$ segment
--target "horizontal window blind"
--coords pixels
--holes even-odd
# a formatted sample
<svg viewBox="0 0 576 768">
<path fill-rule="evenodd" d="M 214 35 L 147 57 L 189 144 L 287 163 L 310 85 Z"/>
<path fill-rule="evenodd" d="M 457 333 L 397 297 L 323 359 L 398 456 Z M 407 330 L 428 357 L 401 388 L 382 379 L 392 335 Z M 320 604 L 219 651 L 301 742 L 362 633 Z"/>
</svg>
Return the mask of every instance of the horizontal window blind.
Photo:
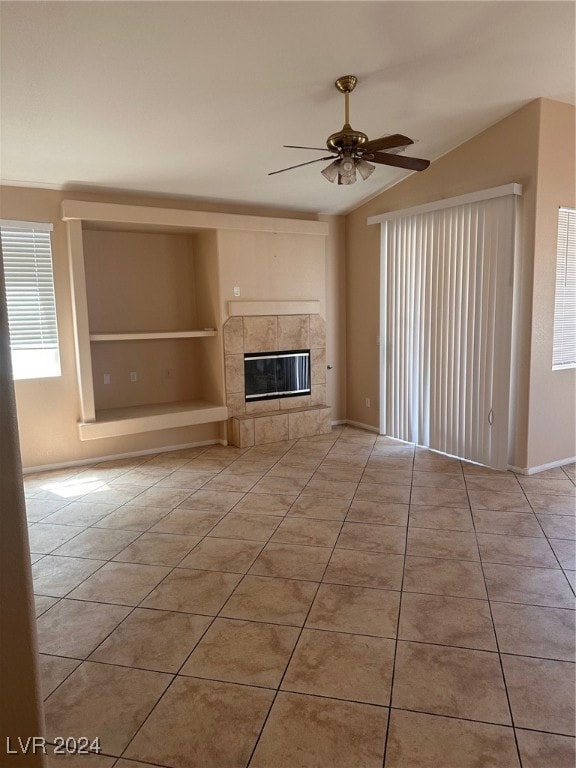
<svg viewBox="0 0 576 768">
<path fill-rule="evenodd" d="M 553 369 L 576 367 L 576 209 L 562 207 L 559 209 L 556 269 L 556 280 L 553 341 L 553 356 L 552 365 Z"/>
<path fill-rule="evenodd" d="M 10 345 L 12 350 L 38 349 L 58 349 L 58 339 L 50 238 L 52 225 L 26 222 L 11 222 L 1 221 L 0 232 L 5 276 L 7 309 L 10 334 Z"/>
</svg>

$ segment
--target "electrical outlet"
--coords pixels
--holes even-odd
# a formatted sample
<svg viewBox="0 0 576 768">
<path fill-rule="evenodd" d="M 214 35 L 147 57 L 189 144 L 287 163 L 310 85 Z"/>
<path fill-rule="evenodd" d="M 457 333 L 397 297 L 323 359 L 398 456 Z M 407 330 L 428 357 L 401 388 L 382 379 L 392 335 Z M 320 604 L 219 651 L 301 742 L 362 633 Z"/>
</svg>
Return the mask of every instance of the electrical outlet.
<svg viewBox="0 0 576 768">
<path fill-rule="evenodd" d="M 130 371 L 130 381 L 133 382 L 137 382 L 138 380 L 138 374 L 136 371 L 132 371 L 131 373 Z"/>
<path fill-rule="evenodd" d="M 371 406 L 371 402 L 370 398 L 366 397 L 365 400 L 365 406 L 368 408 L 372 407 Z"/>
<path fill-rule="evenodd" d="M 240 295 L 240 287 L 238 286 L 234 286 L 233 290 L 233 294 L 235 297 L 239 297 Z"/>
<path fill-rule="evenodd" d="M 111 375 L 108 373 L 104 373 L 103 376 L 103 384 L 105 385 L 109 385 L 111 382 Z"/>
</svg>

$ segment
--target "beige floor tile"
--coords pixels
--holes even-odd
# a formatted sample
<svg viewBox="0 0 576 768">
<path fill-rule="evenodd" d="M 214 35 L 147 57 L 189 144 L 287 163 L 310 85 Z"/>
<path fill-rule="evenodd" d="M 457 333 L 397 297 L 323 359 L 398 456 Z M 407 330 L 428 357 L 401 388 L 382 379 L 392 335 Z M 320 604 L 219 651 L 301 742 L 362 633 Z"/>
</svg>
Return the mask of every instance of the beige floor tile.
<svg viewBox="0 0 576 768">
<path fill-rule="evenodd" d="M 38 658 L 39 662 L 40 686 L 44 700 L 76 669 L 81 662 L 76 659 L 47 655 L 40 653 Z"/>
<path fill-rule="evenodd" d="M 252 575 L 269 576 L 283 578 L 290 578 L 320 581 L 323 575 L 332 552 L 331 548 L 324 547 L 269 543 L 264 548 L 248 572 Z"/>
<path fill-rule="evenodd" d="M 564 573 L 565 577 L 571 586 L 574 592 L 576 593 L 576 571 L 572 570 L 564 570 Z"/>
<path fill-rule="evenodd" d="M 26 515 L 29 522 L 36 522 L 44 519 L 50 515 L 61 509 L 70 503 L 70 499 L 61 499 L 55 500 L 39 498 L 28 498 L 26 500 Z"/>
<path fill-rule="evenodd" d="M 174 682 L 125 753 L 127 757 L 179 768 L 222 768 L 226 766 L 246 766 L 273 698 L 273 691 L 242 685 L 178 677 Z"/>
<path fill-rule="evenodd" d="M 409 527 L 407 543 L 407 554 L 413 556 L 420 556 L 462 560 L 476 561 L 480 560 L 475 536 L 473 532 L 446 530 L 429 529 Z"/>
<path fill-rule="evenodd" d="M 243 497 L 243 493 L 224 491 L 210 491 L 201 489 L 195 492 L 179 505 L 179 508 L 188 509 L 197 509 L 203 511 L 210 511 L 223 513 L 227 512 L 239 502 Z"/>
<path fill-rule="evenodd" d="M 412 482 L 412 470 L 401 470 L 389 469 L 379 466 L 375 467 L 369 465 L 364 471 L 361 478 L 364 482 L 388 485 L 396 485 L 411 486 Z"/>
<path fill-rule="evenodd" d="M 332 584 L 321 584 L 306 623 L 306 628 L 336 631 L 383 637 L 396 637 L 400 597 L 400 592 Z"/>
<path fill-rule="evenodd" d="M 417 449 L 414 456 L 414 471 L 423 471 L 462 474 L 462 468 L 461 463 L 458 459 L 454 459 L 430 452 L 425 452 Z"/>
<path fill-rule="evenodd" d="M 149 507 L 140 507 L 135 505 L 130 507 L 124 506 L 120 507 L 98 521 L 93 526 L 100 528 L 145 531 L 158 522 L 170 512 L 164 507 L 159 508 Z"/>
<path fill-rule="evenodd" d="M 398 638 L 405 640 L 416 641 L 483 650 L 497 650 L 488 601 L 456 597 L 419 594 L 407 592 L 403 594 Z"/>
<path fill-rule="evenodd" d="M 109 484 L 115 486 L 137 486 L 141 491 L 152 486 L 160 480 L 170 474 L 170 470 L 157 467 L 153 469 L 146 469 L 143 465 L 109 481 Z"/>
<path fill-rule="evenodd" d="M 535 513 L 549 514 L 570 515 L 576 514 L 576 500 L 570 496 L 560 496 L 541 494 L 536 494 L 529 492 L 526 495 Z"/>
<path fill-rule="evenodd" d="M 560 564 L 563 568 L 572 570 L 576 569 L 576 542 L 569 540 L 553 539 L 549 539 L 549 542 Z"/>
<path fill-rule="evenodd" d="M 469 509 L 462 509 L 438 506 L 413 505 L 410 509 L 410 514 L 409 523 L 410 527 L 462 531 L 473 531 L 474 527 L 471 514 Z"/>
<path fill-rule="evenodd" d="M 211 530 L 209 535 L 212 537 L 220 537 L 265 542 L 269 539 L 281 522 L 282 518 L 278 516 L 250 514 L 228 514 Z"/>
<path fill-rule="evenodd" d="M 259 480 L 252 490 L 252 493 L 277 494 L 282 494 L 295 495 L 299 494 L 306 485 L 307 480 L 294 477 L 267 476 Z"/>
<path fill-rule="evenodd" d="M 407 504 L 374 502 L 372 501 L 354 500 L 350 506 L 346 519 L 347 522 L 358 522 L 362 523 L 404 526 L 408 525 L 408 511 L 409 507 Z"/>
<path fill-rule="evenodd" d="M 176 673 L 210 624 L 211 618 L 206 616 L 157 610 L 141 609 L 137 608 L 114 630 L 90 656 L 90 660 L 112 664 L 169 673 Z"/>
<path fill-rule="evenodd" d="M 82 735 L 91 740 L 99 736 L 102 753 L 110 755 L 120 755 L 131 740 L 171 681 L 171 677 L 165 674 L 102 664 L 83 662 L 48 699 L 45 705 L 46 735 L 51 740 L 57 735 Z"/>
<path fill-rule="evenodd" d="M 331 481 L 316 479 L 313 477 L 306 486 L 302 492 L 302 496 L 315 496 L 334 497 L 340 499 L 346 499 L 351 500 L 358 486 L 357 482 L 331 480 Z"/>
<path fill-rule="evenodd" d="M 78 501 L 72 503 L 52 514 L 48 517 L 44 519 L 44 523 L 85 527 L 92 525 L 111 513 L 118 507 L 118 504 L 112 503 L 107 503 Z"/>
<path fill-rule="evenodd" d="M 398 710 L 392 710 L 387 748 L 386 768 L 520 768 L 513 732 L 512 728 L 503 726 Z"/>
<path fill-rule="evenodd" d="M 344 522 L 336 546 L 340 549 L 360 550 L 384 553 L 401 554 L 405 553 L 406 539 L 406 531 L 405 527 L 383 525 L 367 524 L 351 522 Z"/>
<path fill-rule="evenodd" d="M 516 729 L 516 731 L 523 768 L 544 768 L 548 766 L 556 768 L 573 768 L 576 764 L 576 741 L 570 737 L 520 729 Z"/>
<path fill-rule="evenodd" d="M 536 538 L 544 536 L 542 529 L 535 515 L 531 513 L 520 513 L 485 510 L 475 510 L 473 515 L 476 532 L 481 533 L 520 536 L 536 537 Z"/>
<path fill-rule="evenodd" d="M 246 573 L 262 549 L 263 543 L 242 540 L 206 537 L 193 550 L 180 564 L 180 567 L 204 570 L 222 571 L 241 574 Z"/>
<path fill-rule="evenodd" d="M 576 683 L 576 668 L 573 663 L 518 656 L 501 655 L 514 720 L 516 727 L 545 731 L 574 736 L 576 717 L 575 707 Z"/>
<path fill-rule="evenodd" d="M 282 682 L 281 689 L 293 692 L 312 694 L 387 706 L 389 704 L 395 641 L 386 638 L 304 629 Z"/>
<path fill-rule="evenodd" d="M 413 710 L 454 717 L 510 725 L 511 721 L 498 654 L 490 652 L 399 641 L 397 648 L 392 707 Z"/>
<path fill-rule="evenodd" d="M 575 615 L 574 611 L 567 609 L 512 604 L 493 602 L 492 610 L 500 651 L 506 653 L 569 661 L 575 661 L 576 648 Z"/>
<path fill-rule="evenodd" d="M 156 483 L 156 487 L 175 488 L 183 490 L 188 490 L 190 493 L 201 488 L 215 477 L 215 474 L 210 472 L 191 471 L 184 469 L 179 469 L 172 473 L 162 478 Z"/>
<path fill-rule="evenodd" d="M 47 610 L 58 602 L 59 598 L 38 595 L 34 595 L 35 609 L 35 614 L 36 618 L 37 618 L 47 611 Z"/>
<path fill-rule="evenodd" d="M 50 751 L 56 748 L 52 745 L 47 745 L 47 768 L 116 768 L 119 764 L 114 757 L 110 757 L 92 752 L 88 754 L 77 754 L 73 753 L 63 754 L 55 754 Z M 132 763 L 128 768 L 142 768 L 141 765 Z M 150 768 L 148 765 L 143 768 Z M 157 767 L 153 766 L 151 768 Z"/>
<path fill-rule="evenodd" d="M 366 466 L 366 470 L 371 471 L 375 469 L 381 470 L 385 473 L 389 471 L 394 472 L 396 471 L 412 473 L 413 467 L 413 460 L 411 457 L 399 456 L 384 456 L 372 453 Z"/>
<path fill-rule="evenodd" d="M 31 553 L 44 554 L 48 554 L 52 553 L 63 544 L 73 538 L 82 533 L 85 529 L 84 527 L 67 525 L 55 525 L 41 522 L 29 526 L 29 544 Z"/>
<path fill-rule="evenodd" d="M 304 695 L 280 692 L 273 706 L 251 762 L 250 768 L 328 768 L 381 768 L 388 712 L 385 708 L 345 701 L 339 701 Z"/>
<path fill-rule="evenodd" d="M 140 506 L 165 507 L 169 509 L 173 509 L 187 500 L 191 491 L 171 488 L 159 488 L 153 487 L 144 490 L 127 503 L 128 507 L 133 504 Z"/>
<path fill-rule="evenodd" d="M 246 576 L 239 585 L 221 610 L 220 615 L 225 617 L 297 626 L 303 625 L 317 590 L 317 584 L 312 582 L 253 576 Z"/>
<path fill-rule="evenodd" d="M 511 474 L 486 476 L 478 475 L 473 475 L 467 474 L 466 479 L 466 486 L 469 491 L 491 491 L 520 493 L 521 487 L 516 476 Z"/>
<path fill-rule="evenodd" d="M 441 559 L 426 557 L 406 557 L 403 588 L 406 592 L 414 592 L 472 598 L 487 599 L 487 594 L 481 564 L 476 562 Z"/>
<path fill-rule="evenodd" d="M 452 489 L 466 490 L 466 486 L 463 474 L 436 472 L 428 472 L 415 470 L 413 473 L 412 483 L 413 487 Z"/>
<path fill-rule="evenodd" d="M 473 511 L 486 509 L 496 511 L 521 512 L 531 512 L 532 510 L 525 496 L 522 492 L 503 492 L 480 490 L 477 491 L 471 490 L 469 492 L 470 504 Z"/>
<path fill-rule="evenodd" d="M 292 517 L 283 519 L 271 538 L 271 542 L 276 543 L 297 544 L 326 547 L 334 547 L 341 528 L 340 521 L 320 520 Z"/>
<path fill-rule="evenodd" d="M 331 583 L 399 590 L 402 582 L 402 572 L 404 559 L 403 555 L 373 553 L 354 550 L 335 550 L 332 556 L 323 579 L 324 582 Z"/>
<path fill-rule="evenodd" d="M 298 638 L 300 630 L 295 627 L 282 626 L 257 622 L 218 618 L 212 625 L 183 667 L 180 674 L 196 677 L 276 688 L 280 682 Z"/>
<path fill-rule="evenodd" d="M 280 463 L 274 466 L 270 469 L 262 473 L 262 477 L 265 474 L 271 478 L 275 477 L 294 478 L 308 482 L 314 473 L 313 469 L 308 469 L 304 467 L 292 466 Z"/>
<path fill-rule="evenodd" d="M 99 644 L 131 611 L 127 607 L 74 600 L 63 599 L 38 619 L 37 623 L 39 651 L 43 653 L 80 659 L 86 658 Z"/>
<path fill-rule="evenodd" d="M 408 486 L 390 484 L 386 485 L 375 483 L 371 483 L 362 481 L 358 486 L 357 492 L 354 497 L 354 501 L 371 501 L 385 504 L 390 503 L 395 503 L 408 504 L 410 500 L 410 487 Z"/>
<path fill-rule="evenodd" d="M 176 509 L 165 516 L 149 530 L 149 532 L 160 533 L 167 533 L 185 535 L 202 536 L 210 532 L 219 521 L 224 517 L 225 513 L 183 509 Z"/>
<path fill-rule="evenodd" d="M 131 502 L 145 490 L 141 486 L 133 485 L 127 485 L 121 482 L 120 477 L 111 484 L 105 484 L 100 486 L 93 492 L 82 497 L 77 504 L 92 503 L 104 503 L 116 506 Z"/>
<path fill-rule="evenodd" d="M 233 509 L 232 513 L 272 515 L 273 516 L 285 516 L 293 503 L 297 497 L 290 494 L 281 494 L 247 493 Z"/>
<path fill-rule="evenodd" d="M 164 580 L 142 603 L 142 607 L 154 608 L 207 615 L 216 615 L 239 582 L 242 577 L 237 574 L 179 568 L 171 572 Z"/>
<path fill-rule="evenodd" d="M 554 538 L 576 540 L 576 517 L 564 515 L 541 514 L 537 516 L 546 536 Z"/>
<path fill-rule="evenodd" d="M 102 560 L 90 560 L 79 558 L 63 557 L 48 555 L 32 566 L 32 571 L 34 583 L 34 594 L 57 597 L 63 597 L 106 563 Z"/>
<path fill-rule="evenodd" d="M 335 469 L 328 467 L 324 467 L 321 465 L 314 473 L 314 479 L 326 481 L 343 481 L 356 483 L 360 482 L 363 475 L 363 471 L 362 468 L 356 467 L 350 467 L 346 469 Z"/>
<path fill-rule="evenodd" d="M 261 478 L 260 474 L 255 475 L 251 474 L 218 474 L 212 478 L 203 485 L 204 490 L 209 490 L 228 491 L 245 493 L 251 490 Z"/>
<path fill-rule="evenodd" d="M 468 496 L 466 490 L 437 487 L 413 487 L 411 492 L 410 499 L 411 505 L 435 506 L 452 507 L 460 509 L 469 507 Z"/>
<path fill-rule="evenodd" d="M 575 598 L 564 576 L 560 570 L 554 569 L 536 568 L 486 563 L 483 567 L 490 601 L 496 601 L 565 608 L 574 608 L 576 604 Z"/>
<path fill-rule="evenodd" d="M 157 566 L 109 562 L 85 581 L 69 595 L 75 599 L 135 606 L 170 572 L 169 568 Z"/>
<path fill-rule="evenodd" d="M 477 538 L 482 561 L 486 562 L 549 568 L 559 568 L 558 562 L 549 544 L 544 538 L 478 533 Z"/>
<path fill-rule="evenodd" d="M 226 467 L 223 471 L 223 473 L 237 474 L 257 474 L 261 477 L 265 475 L 276 463 L 276 459 L 260 460 L 249 460 L 243 457 L 242 457 Z"/>
<path fill-rule="evenodd" d="M 114 557 L 115 561 L 157 565 L 174 566 L 178 565 L 184 558 L 202 539 L 198 536 L 187 536 L 174 534 L 152 533 L 144 533 L 135 541 L 120 552 Z"/>
<path fill-rule="evenodd" d="M 138 532 L 119 530 L 113 530 L 101 528 L 89 528 L 54 551 L 54 554 L 106 560 L 111 558 L 138 537 Z"/>
<path fill-rule="evenodd" d="M 550 479 L 544 479 L 539 476 L 527 477 L 520 476 L 518 479 L 520 484 L 526 493 L 544 494 L 574 496 L 576 492 L 576 488 L 570 479 L 566 478 Z"/>
<path fill-rule="evenodd" d="M 328 520 L 344 520 L 350 505 L 350 501 L 342 499 L 324 497 L 315 495 L 300 496 L 293 504 L 288 512 L 288 517 L 292 516 Z"/>
</svg>

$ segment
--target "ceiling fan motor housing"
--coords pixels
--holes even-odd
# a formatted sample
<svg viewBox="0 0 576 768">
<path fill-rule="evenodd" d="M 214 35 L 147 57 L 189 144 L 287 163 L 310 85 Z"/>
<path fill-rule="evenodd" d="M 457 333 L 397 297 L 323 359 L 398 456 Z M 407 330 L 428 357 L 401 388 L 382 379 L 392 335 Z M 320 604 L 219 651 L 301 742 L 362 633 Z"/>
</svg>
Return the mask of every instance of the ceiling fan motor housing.
<svg viewBox="0 0 576 768">
<path fill-rule="evenodd" d="M 354 154 L 361 148 L 364 143 L 368 141 L 368 137 L 365 133 L 352 129 L 349 124 L 345 124 L 341 131 L 335 133 L 329 136 L 327 140 L 327 146 L 330 151 L 335 151 L 339 153 L 347 152 Z"/>
</svg>

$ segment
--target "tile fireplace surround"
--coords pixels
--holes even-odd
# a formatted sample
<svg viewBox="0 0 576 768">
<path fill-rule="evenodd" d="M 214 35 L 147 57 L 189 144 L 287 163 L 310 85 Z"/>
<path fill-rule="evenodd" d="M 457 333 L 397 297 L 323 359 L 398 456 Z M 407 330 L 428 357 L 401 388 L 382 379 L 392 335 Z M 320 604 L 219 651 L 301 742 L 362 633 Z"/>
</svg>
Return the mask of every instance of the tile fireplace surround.
<svg viewBox="0 0 576 768">
<path fill-rule="evenodd" d="M 326 404 L 326 336 L 324 319 L 318 314 L 272 314 L 253 316 L 231 316 L 224 325 L 226 400 L 230 416 L 229 422 L 228 439 L 232 445 L 242 448 L 285 440 L 329 433 L 331 429 L 331 409 Z M 268 401 L 245 402 L 244 375 L 244 355 L 249 353 L 272 352 L 291 349 L 310 349 L 311 379 L 311 394 L 292 398 L 281 398 Z"/>
</svg>

